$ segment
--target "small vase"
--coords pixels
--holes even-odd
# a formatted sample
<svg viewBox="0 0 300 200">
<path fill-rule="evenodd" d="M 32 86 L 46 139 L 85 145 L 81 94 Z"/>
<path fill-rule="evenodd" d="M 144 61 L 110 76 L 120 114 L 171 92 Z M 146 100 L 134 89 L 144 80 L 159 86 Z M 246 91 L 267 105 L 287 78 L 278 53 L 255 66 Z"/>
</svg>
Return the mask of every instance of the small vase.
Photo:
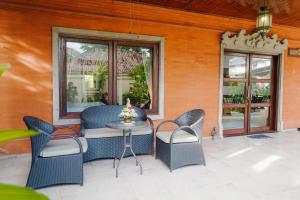
<svg viewBox="0 0 300 200">
<path fill-rule="evenodd" d="M 130 118 L 124 118 L 124 123 L 132 123 L 132 119 Z"/>
</svg>

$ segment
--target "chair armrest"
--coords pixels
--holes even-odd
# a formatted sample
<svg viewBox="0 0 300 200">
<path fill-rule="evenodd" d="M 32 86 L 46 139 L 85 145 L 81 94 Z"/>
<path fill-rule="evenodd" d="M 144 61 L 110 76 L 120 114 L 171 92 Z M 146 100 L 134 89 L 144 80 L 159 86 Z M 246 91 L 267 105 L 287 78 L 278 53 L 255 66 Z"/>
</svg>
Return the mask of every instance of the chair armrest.
<svg viewBox="0 0 300 200">
<path fill-rule="evenodd" d="M 179 126 L 176 122 L 175 120 L 164 120 L 166 121 L 162 121 L 161 124 L 160 122 L 156 129 L 156 133 L 157 133 L 162 125 L 168 123 L 173 123 L 177 125 L 178 126 Z"/>
<path fill-rule="evenodd" d="M 79 139 L 71 135 L 67 134 L 57 134 L 52 136 L 54 137 L 50 140 L 58 138 L 70 138 L 76 141 L 79 147 L 80 152 L 78 153 L 81 154 L 83 153 L 83 148 L 81 143 Z"/>
<path fill-rule="evenodd" d="M 80 131 L 70 126 L 66 125 L 60 125 L 55 128 L 60 129 L 69 129 L 75 132 L 78 137 L 82 136 L 81 135 Z"/>
<path fill-rule="evenodd" d="M 199 142 L 199 138 L 200 139 L 197 133 L 189 126 L 182 126 L 178 127 L 177 129 L 175 129 L 171 135 L 170 139 L 170 143 L 171 145 L 173 144 L 173 140 L 176 134 L 177 133 L 181 130 L 185 130 L 189 129 L 187 130 L 191 131 L 197 138 Z"/>
<path fill-rule="evenodd" d="M 147 118 L 148 122 L 149 120 L 150 126 L 154 132 L 154 124 L 152 119 L 148 117 Z"/>
</svg>

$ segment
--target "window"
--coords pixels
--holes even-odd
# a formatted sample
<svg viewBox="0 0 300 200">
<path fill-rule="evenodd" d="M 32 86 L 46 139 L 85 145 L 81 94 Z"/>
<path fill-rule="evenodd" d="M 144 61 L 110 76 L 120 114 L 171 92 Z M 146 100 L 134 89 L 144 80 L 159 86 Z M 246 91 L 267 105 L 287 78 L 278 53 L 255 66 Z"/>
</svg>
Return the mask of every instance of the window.
<svg viewBox="0 0 300 200">
<path fill-rule="evenodd" d="M 80 112 L 88 107 L 97 105 L 112 104 L 124 105 L 128 97 L 131 101 L 132 105 L 142 108 L 148 113 L 153 114 L 158 114 L 158 70 L 158 43 L 152 42 L 131 41 L 91 38 L 83 38 L 65 35 L 59 35 L 59 79 L 60 107 L 59 105 L 60 118 L 77 118 Z"/>
</svg>

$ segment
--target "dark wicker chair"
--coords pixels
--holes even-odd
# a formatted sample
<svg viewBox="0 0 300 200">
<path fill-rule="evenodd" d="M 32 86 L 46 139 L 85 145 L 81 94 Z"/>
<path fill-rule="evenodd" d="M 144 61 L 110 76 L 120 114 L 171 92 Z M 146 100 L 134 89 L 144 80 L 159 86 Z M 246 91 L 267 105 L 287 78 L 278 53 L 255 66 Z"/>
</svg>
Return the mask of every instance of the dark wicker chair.
<svg viewBox="0 0 300 200">
<path fill-rule="evenodd" d="M 175 120 L 168 120 L 161 122 L 158 126 L 156 130 L 156 157 L 163 161 L 170 169 L 171 173 L 175 169 L 183 166 L 195 164 L 201 164 L 206 165 L 203 151 L 202 142 L 202 132 L 204 120 L 205 112 L 201 109 L 196 109 L 185 113 L 180 116 Z M 173 131 L 160 131 L 161 126 L 167 123 L 173 123 L 179 127 Z"/>
<path fill-rule="evenodd" d="M 78 138 L 68 134 L 57 134 L 53 135 L 52 133 L 60 129 L 44 121 L 32 116 L 25 116 L 23 119 L 28 129 L 35 130 L 41 134 L 31 137 L 32 153 L 32 158 L 31 167 L 26 186 L 33 188 L 40 188 L 52 185 L 74 183 L 83 185 L 83 154 L 87 149 L 87 144 L 84 138 Z M 54 139 L 61 139 L 59 140 L 52 140 Z M 67 128 L 66 126 L 61 128 Z"/>
<path fill-rule="evenodd" d="M 96 106 L 90 107 L 84 110 L 81 114 L 81 127 L 83 136 L 87 139 L 87 142 L 89 147 L 87 152 L 84 156 L 84 162 L 89 161 L 97 159 L 108 158 L 114 158 L 122 153 L 123 149 L 123 136 L 121 130 L 115 130 L 106 128 L 106 123 L 114 121 L 120 120 L 119 114 L 125 106 L 117 105 L 103 105 L 101 106 Z M 135 154 L 153 154 L 153 148 L 154 132 L 153 123 L 151 119 L 147 117 L 146 113 L 140 108 L 134 107 L 134 108 L 138 115 L 135 120 L 149 121 L 150 126 L 144 129 L 138 130 L 141 134 L 135 134 L 135 130 L 133 130 L 132 135 L 133 151 L 134 149 Z M 131 152 L 128 150 L 124 156 L 132 156 Z"/>
</svg>

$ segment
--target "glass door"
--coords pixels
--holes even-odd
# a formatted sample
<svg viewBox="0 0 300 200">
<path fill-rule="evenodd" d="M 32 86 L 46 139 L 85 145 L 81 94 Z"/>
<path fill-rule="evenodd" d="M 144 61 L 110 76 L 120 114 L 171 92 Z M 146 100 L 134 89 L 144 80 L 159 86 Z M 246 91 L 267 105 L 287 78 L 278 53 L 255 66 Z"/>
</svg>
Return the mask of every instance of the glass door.
<svg viewBox="0 0 300 200">
<path fill-rule="evenodd" d="M 272 57 L 270 56 L 250 55 L 250 68 L 248 90 L 249 90 L 248 94 L 249 108 L 249 124 L 248 131 L 253 132 L 266 131 L 271 130 L 272 126 L 272 119 L 273 105 L 272 107 L 273 99 L 273 92 L 274 86 L 273 80 L 274 75 L 273 68 Z"/>
<path fill-rule="evenodd" d="M 245 54 L 231 53 L 226 53 L 224 56 L 224 64 L 223 100 L 223 118 L 222 118 L 224 134 L 236 134 L 245 133 L 247 130 L 247 104 L 246 100 L 247 94 L 246 88 L 248 83 L 248 74 L 249 56 Z"/>
<path fill-rule="evenodd" d="M 226 52 L 224 56 L 223 69 L 224 69 L 223 86 L 223 115 L 222 119 L 224 135 L 240 134 L 253 133 L 263 131 L 269 131 L 274 129 L 274 114 L 275 90 L 274 83 L 276 79 L 276 69 L 273 65 L 273 56 L 268 56 L 247 54 L 235 53 L 230 53 Z"/>
</svg>

